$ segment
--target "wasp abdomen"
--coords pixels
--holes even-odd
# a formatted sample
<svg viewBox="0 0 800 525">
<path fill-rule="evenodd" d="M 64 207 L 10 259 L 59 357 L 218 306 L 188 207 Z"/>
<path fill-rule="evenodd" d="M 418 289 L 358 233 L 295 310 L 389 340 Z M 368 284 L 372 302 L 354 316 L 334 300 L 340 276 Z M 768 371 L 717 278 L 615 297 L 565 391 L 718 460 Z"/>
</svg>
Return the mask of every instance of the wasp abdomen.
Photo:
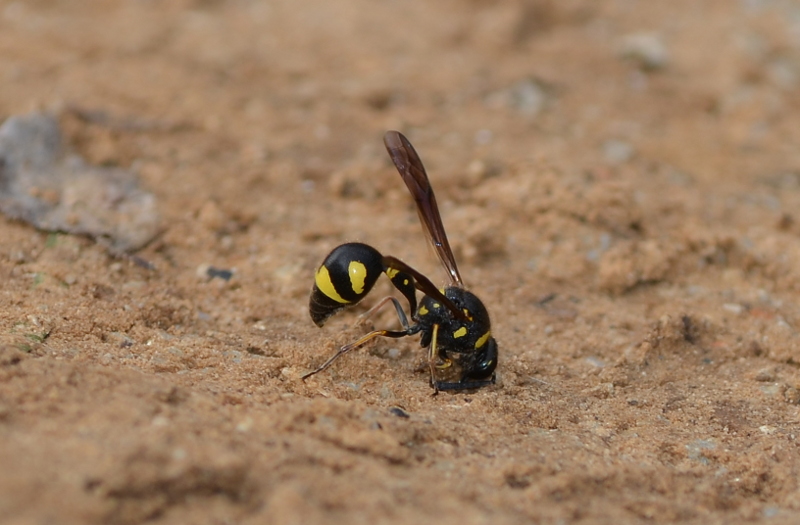
<svg viewBox="0 0 800 525">
<path fill-rule="evenodd" d="M 321 326 L 332 315 L 342 309 L 357 303 L 368 294 L 383 271 L 382 256 L 379 252 L 370 246 L 362 243 L 347 243 L 337 247 L 328 255 L 316 273 L 315 282 L 310 299 L 310 315 L 316 325 Z"/>
</svg>

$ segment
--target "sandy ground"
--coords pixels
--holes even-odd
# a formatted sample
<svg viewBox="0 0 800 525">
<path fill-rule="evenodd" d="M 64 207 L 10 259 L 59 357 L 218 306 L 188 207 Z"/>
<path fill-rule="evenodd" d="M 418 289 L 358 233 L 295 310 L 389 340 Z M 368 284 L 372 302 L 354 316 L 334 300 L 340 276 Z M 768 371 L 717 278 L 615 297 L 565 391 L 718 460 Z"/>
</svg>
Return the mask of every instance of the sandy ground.
<svg viewBox="0 0 800 525">
<path fill-rule="evenodd" d="M 632 0 L 294 1 L 207 0 L 74 2 L 0 2 L 0 118 L 42 109 L 57 114 L 71 148 L 96 165 L 133 168 L 160 205 L 162 232 L 139 254 L 154 270 L 111 255 L 89 238 L 37 231 L 22 222 L 0 219 L 0 522 L 17 524 L 130 523 L 432 523 L 441 524 L 742 522 L 796 523 L 800 514 L 800 336 L 800 4 L 789 0 L 639 2 Z M 464 280 L 488 305 L 501 353 L 496 387 L 432 396 L 417 338 L 378 341 L 304 383 L 298 377 L 368 329 L 356 317 L 391 289 L 383 281 L 366 302 L 317 329 L 308 317 L 308 295 L 318 263 L 335 245 L 357 239 L 404 260 L 442 284 L 446 281 L 380 139 L 388 128 L 407 133 L 428 167 Z M 206 265 L 235 271 L 231 281 L 206 277 Z M 389 311 L 371 322 L 381 328 L 395 323 Z"/>
</svg>

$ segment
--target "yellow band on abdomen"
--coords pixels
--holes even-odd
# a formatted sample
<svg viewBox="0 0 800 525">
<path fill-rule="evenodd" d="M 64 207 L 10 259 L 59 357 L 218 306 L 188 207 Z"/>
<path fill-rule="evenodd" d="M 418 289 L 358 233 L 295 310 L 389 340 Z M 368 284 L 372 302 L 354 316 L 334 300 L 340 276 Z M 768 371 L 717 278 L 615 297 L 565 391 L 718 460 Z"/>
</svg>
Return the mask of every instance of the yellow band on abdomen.
<svg viewBox="0 0 800 525">
<path fill-rule="evenodd" d="M 367 268 L 361 261 L 351 261 L 348 267 L 351 286 L 355 293 L 360 296 L 364 292 L 364 288 L 367 275 Z"/>
<path fill-rule="evenodd" d="M 328 269 L 323 264 L 319 269 L 315 276 L 315 282 L 317 287 L 324 295 L 337 302 L 344 304 L 349 304 L 350 302 L 339 295 L 332 282 Z"/>
</svg>

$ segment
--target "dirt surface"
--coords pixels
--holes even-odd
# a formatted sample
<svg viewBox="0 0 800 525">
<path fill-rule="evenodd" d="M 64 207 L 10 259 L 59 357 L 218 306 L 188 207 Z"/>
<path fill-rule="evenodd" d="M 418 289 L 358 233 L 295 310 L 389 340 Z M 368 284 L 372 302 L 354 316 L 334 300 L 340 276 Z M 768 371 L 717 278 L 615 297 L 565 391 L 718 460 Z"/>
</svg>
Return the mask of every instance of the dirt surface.
<svg viewBox="0 0 800 525">
<path fill-rule="evenodd" d="M 133 169 L 158 200 L 163 225 L 159 236 L 137 255 L 155 268 L 113 256 L 89 238 L 38 231 L 20 222 L 0 218 L 0 523 L 448 523 L 796 523 L 800 514 L 800 336 L 800 4 L 787 0 L 638 2 L 633 0 L 255 1 L 63 2 L 36 0 L 0 3 L 0 118 L 42 109 L 57 114 L 69 146 L 92 164 Z M 464 280 L 489 308 L 500 349 L 498 383 L 479 391 L 432 395 L 418 339 L 384 340 L 352 353 L 305 383 L 298 378 L 370 328 L 355 319 L 391 289 L 385 278 L 364 304 L 316 328 L 307 312 L 314 271 L 333 246 L 358 239 L 407 262 L 442 284 L 446 276 L 427 244 L 409 196 L 382 145 L 387 128 L 408 134 L 428 167 Z M 234 270 L 231 280 L 208 277 L 208 267 Z M 389 310 L 371 321 L 378 328 L 395 324 Z"/>
</svg>

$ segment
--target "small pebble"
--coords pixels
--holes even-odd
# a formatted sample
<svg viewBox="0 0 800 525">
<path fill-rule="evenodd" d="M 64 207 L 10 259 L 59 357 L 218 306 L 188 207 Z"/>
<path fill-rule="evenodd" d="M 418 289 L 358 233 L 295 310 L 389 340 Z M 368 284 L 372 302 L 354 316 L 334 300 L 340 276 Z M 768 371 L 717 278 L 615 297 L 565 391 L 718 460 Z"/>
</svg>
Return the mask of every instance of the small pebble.
<svg viewBox="0 0 800 525">
<path fill-rule="evenodd" d="M 770 382 L 775 381 L 775 375 L 774 370 L 768 368 L 764 368 L 758 372 L 755 376 L 755 380 L 761 382 Z"/>
<path fill-rule="evenodd" d="M 625 58 L 631 59 L 637 62 L 640 67 L 645 70 L 656 70 L 664 68 L 667 64 L 669 60 L 669 55 L 665 44 L 662 38 L 658 35 L 651 33 L 638 33 L 625 36 L 622 40 L 620 48 L 620 55 Z"/>
<path fill-rule="evenodd" d="M 394 406 L 389 408 L 389 411 L 391 414 L 401 418 L 408 418 L 410 417 L 408 413 L 406 411 L 399 407 Z"/>
<path fill-rule="evenodd" d="M 633 147 L 630 143 L 620 140 L 612 139 L 607 141 L 603 145 L 603 149 L 604 155 L 607 161 L 613 164 L 622 164 L 629 161 L 633 156 L 635 152 Z"/>
<path fill-rule="evenodd" d="M 726 303 L 722 305 L 723 309 L 729 312 L 739 315 L 744 311 L 744 307 L 740 304 L 734 303 Z"/>
</svg>

